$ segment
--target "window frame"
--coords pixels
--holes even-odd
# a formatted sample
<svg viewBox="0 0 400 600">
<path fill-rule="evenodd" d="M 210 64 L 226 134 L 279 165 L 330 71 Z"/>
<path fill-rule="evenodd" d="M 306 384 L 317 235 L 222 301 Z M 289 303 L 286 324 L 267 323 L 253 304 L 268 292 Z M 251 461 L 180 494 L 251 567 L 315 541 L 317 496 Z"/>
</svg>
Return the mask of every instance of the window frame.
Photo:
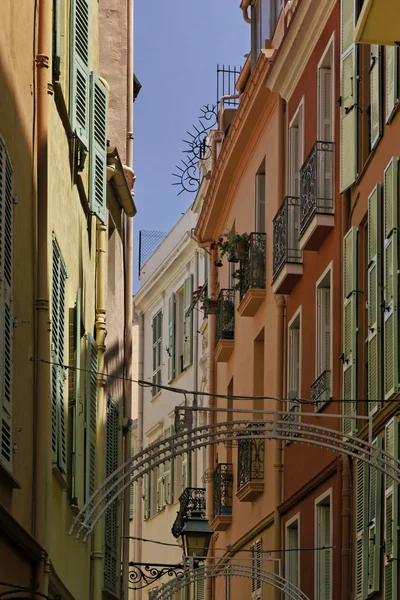
<svg viewBox="0 0 400 600">
<path fill-rule="evenodd" d="M 161 391 L 158 387 L 156 388 L 154 387 L 154 383 L 158 384 L 162 384 L 162 350 L 163 328 L 163 308 L 161 307 L 152 317 L 152 383 L 153 385 L 151 389 L 152 399 Z M 160 330 L 160 336 L 156 339 L 154 339 L 154 327 L 156 323 L 156 319 L 161 319 Z M 157 359 L 158 355 L 160 358 L 159 364 L 157 364 Z M 157 381 L 158 375 L 159 373 L 159 381 Z M 154 359 L 156 356 L 156 360 Z"/>
<path fill-rule="evenodd" d="M 290 387 L 291 381 L 291 370 L 289 349 L 291 344 L 290 339 L 290 334 L 291 330 L 295 329 L 299 329 L 299 348 L 298 352 L 299 358 L 299 375 L 298 388 L 297 392 L 300 397 L 301 392 L 302 378 L 302 306 L 301 304 L 290 320 L 288 324 L 288 350 L 287 373 L 287 386 L 288 392 L 295 391 Z M 297 320 L 299 323 L 298 327 L 293 326 Z M 288 411 L 290 410 L 291 406 L 288 400 Z"/>
<path fill-rule="evenodd" d="M 319 377 L 323 372 L 319 367 L 318 363 L 319 343 L 319 331 L 318 294 L 319 289 L 327 288 L 327 286 L 323 284 L 325 279 L 329 276 L 330 302 L 330 362 L 329 369 L 331 373 L 331 381 L 332 383 L 333 367 L 333 362 L 332 358 L 333 354 L 333 337 L 332 333 L 333 317 L 333 262 L 332 260 L 316 282 L 315 325 L 315 354 L 316 358 L 315 363 L 315 378 Z M 329 370 L 326 367 L 325 370 Z"/>
<path fill-rule="evenodd" d="M 329 508 L 330 546 L 333 546 L 333 488 L 331 487 L 316 498 L 314 502 L 314 544 L 316 549 L 318 546 L 318 506 L 327 506 L 326 500 L 329 499 Z M 318 587 L 319 579 L 318 581 L 317 569 L 319 553 L 318 551 L 314 551 L 314 589 L 315 597 L 320 599 Z M 333 582 L 333 553 L 331 547 L 330 560 L 330 581 Z M 321 600 L 332 600 L 332 584 L 329 590 L 329 597 Z"/>
<path fill-rule="evenodd" d="M 298 539 L 297 547 L 300 548 L 301 522 L 300 512 L 295 513 L 289 520 L 285 522 L 285 549 L 288 549 L 289 546 L 288 531 L 293 528 L 293 524 L 297 522 L 297 541 Z M 297 550 L 297 561 L 298 579 L 297 583 L 295 583 L 289 579 L 289 560 L 285 560 L 285 578 L 301 590 L 301 552 Z M 288 559 L 292 553 L 288 553 Z"/>
<path fill-rule="evenodd" d="M 335 99 L 335 70 L 336 66 L 335 63 L 335 33 L 334 31 L 326 46 L 322 54 L 319 62 L 317 66 L 317 141 L 326 141 L 335 142 L 335 108 L 336 104 Z M 321 97 L 320 92 L 320 71 L 324 68 L 323 64 L 326 60 L 330 53 L 330 70 L 332 75 L 331 78 L 331 127 L 332 131 L 331 140 L 322 140 L 320 129 L 320 101 Z"/>
<path fill-rule="evenodd" d="M 304 160 L 304 141 L 305 119 L 304 120 L 305 112 L 305 98 L 303 95 L 293 115 L 288 128 L 288 195 L 292 197 L 300 197 L 300 170 Z M 299 140 L 298 175 L 298 192 L 296 195 L 295 184 L 296 182 L 295 177 L 296 169 L 293 169 L 293 146 L 291 130 L 298 129 Z M 296 126 L 295 122 L 299 119 L 299 124 Z"/>
</svg>

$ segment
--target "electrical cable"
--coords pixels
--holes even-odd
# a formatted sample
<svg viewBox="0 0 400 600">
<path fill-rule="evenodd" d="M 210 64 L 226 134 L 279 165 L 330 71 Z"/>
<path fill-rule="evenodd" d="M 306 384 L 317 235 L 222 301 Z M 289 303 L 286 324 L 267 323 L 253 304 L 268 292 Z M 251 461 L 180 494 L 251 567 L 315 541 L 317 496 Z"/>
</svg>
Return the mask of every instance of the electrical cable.
<svg viewBox="0 0 400 600">
<path fill-rule="evenodd" d="M 103 373 L 89 369 L 79 368 L 79 369 L 74 366 L 48 360 L 31 357 L 30 362 L 40 362 L 44 364 L 61 367 L 67 370 L 78 371 L 100 375 L 107 379 L 117 379 L 137 384 L 142 387 L 156 387 L 159 389 L 168 391 L 185 396 L 185 400 L 187 400 L 187 395 L 212 397 L 229 400 L 273 400 L 288 403 L 286 402 L 296 403 L 301 405 L 312 406 L 318 404 L 319 400 L 312 401 L 306 398 L 280 398 L 273 396 L 256 396 L 238 395 L 218 394 L 207 392 L 196 391 L 159 384 L 154 383 L 141 380 L 137 380 L 121 376 Z M 363 399 L 359 398 L 355 400 L 341 399 L 331 399 L 327 402 L 330 404 L 338 403 L 342 404 L 347 403 L 374 403 L 378 401 L 383 404 L 396 403 L 400 403 L 400 398 L 396 399 Z"/>
</svg>

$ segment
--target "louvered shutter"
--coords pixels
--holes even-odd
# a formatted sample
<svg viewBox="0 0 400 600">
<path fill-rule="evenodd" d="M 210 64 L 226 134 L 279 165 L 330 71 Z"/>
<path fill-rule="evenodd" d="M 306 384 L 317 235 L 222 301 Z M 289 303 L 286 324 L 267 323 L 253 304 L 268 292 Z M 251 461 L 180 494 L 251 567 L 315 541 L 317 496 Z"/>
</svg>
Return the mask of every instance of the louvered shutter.
<svg viewBox="0 0 400 600">
<path fill-rule="evenodd" d="M 89 98 L 90 94 L 89 90 L 90 86 L 89 81 L 89 37 L 90 7 L 89 0 L 71 0 L 71 38 L 70 47 L 71 51 L 70 60 L 70 111 L 71 125 L 72 129 L 88 150 L 89 148 Z"/>
<path fill-rule="evenodd" d="M 52 348 L 52 398 L 52 460 L 65 474 L 67 471 L 67 441 L 65 396 L 64 388 L 65 388 L 64 356 L 65 334 L 65 289 L 66 271 L 59 247 L 56 240 L 53 238 L 52 272 L 52 332 L 51 336 Z"/>
<path fill-rule="evenodd" d="M 134 516 L 135 496 L 135 483 L 132 483 L 129 488 L 130 500 L 130 520 L 133 520 Z M 131 457 L 135 457 L 135 450 L 134 446 L 132 446 L 131 451 Z"/>
<path fill-rule="evenodd" d="M 144 483 L 144 519 L 146 520 L 150 518 L 150 497 L 151 487 L 150 482 L 151 484 L 151 479 L 150 474 L 146 474 L 143 479 Z"/>
<path fill-rule="evenodd" d="M 300 390 L 299 391 L 300 375 L 300 329 L 297 327 L 293 327 L 289 329 L 289 391 L 296 392 L 297 396 L 299 396 Z"/>
<path fill-rule="evenodd" d="M 382 299 L 381 292 L 382 285 L 381 266 L 381 255 L 382 233 L 381 213 L 382 199 L 381 188 L 378 184 L 368 198 L 368 335 L 367 339 L 368 355 L 368 410 L 370 415 L 374 414 L 381 406 L 380 402 L 382 391 L 382 361 L 381 342 L 382 338 L 381 315 L 381 303 Z"/>
<path fill-rule="evenodd" d="M 317 366 L 317 376 L 321 375 L 325 371 L 330 370 L 331 366 L 331 321 L 330 298 L 330 288 L 318 288 L 317 292 L 318 312 L 318 343 Z"/>
<path fill-rule="evenodd" d="M 356 534 L 355 565 L 355 596 L 356 600 L 360 600 L 366 597 L 368 586 L 368 490 L 368 465 L 360 459 L 356 459 L 356 512 L 355 516 Z"/>
<path fill-rule="evenodd" d="M 257 173 L 256 176 L 256 216 L 255 231 L 259 233 L 265 233 L 265 173 Z"/>
<path fill-rule="evenodd" d="M 106 172 L 107 160 L 106 156 L 107 148 L 107 109 L 108 95 L 105 87 L 94 73 L 91 73 L 90 98 L 90 183 L 89 187 L 90 209 L 99 219 L 103 223 L 105 223 L 106 215 Z"/>
<path fill-rule="evenodd" d="M 357 79 L 357 49 L 354 43 L 355 13 L 355 4 L 354 0 L 342 0 L 341 5 L 341 92 L 340 127 L 340 190 L 341 192 L 350 187 L 357 177 L 357 104 L 358 100 Z"/>
<path fill-rule="evenodd" d="M 176 353 L 175 337 L 176 323 L 176 300 L 174 292 L 169 299 L 168 326 L 168 350 L 169 348 L 168 357 L 168 382 L 171 382 L 175 377 Z"/>
<path fill-rule="evenodd" d="M 164 462 L 164 504 L 172 504 L 172 472 L 171 468 L 172 462 L 171 460 Z M 169 438 L 172 434 L 172 427 L 170 427 L 165 430 L 164 435 L 164 439 Z"/>
<path fill-rule="evenodd" d="M 188 463 L 189 457 L 188 452 L 185 452 L 182 456 L 182 461 L 181 466 L 182 464 L 182 469 L 181 474 L 182 472 L 182 477 L 181 481 L 182 491 L 184 491 L 188 486 Z"/>
<path fill-rule="evenodd" d="M 72 498 L 75 503 L 78 503 L 79 493 L 79 488 L 80 466 L 79 462 L 80 452 L 80 420 L 79 416 L 80 410 L 80 396 L 81 352 L 81 290 L 79 287 L 77 294 L 75 310 L 75 346 L 76 350 L 75 357 L 75 370 L 74 393 L 74 427 L 73 450 L 73 457 Z"/>
<path fill-rule="evenodd" d="M 261 578 L 262 560 L 262 544 L 261 540 L 257 540 L 256 543 L 256 549 L 255 547 L 256 555 L 256 567 L 257 571 L 256 582 L 256 593 L 259 594 L 261 593 L 262 582 Z"/>
<path fill-rule="evenodd" d="M 225 570 L 225 600 L 231 600 L 231 570 L 229 565 Z"/>
<path fill-rule="evenodd" d="M 96 449 L 97 427 L 97 374 L 98 368 L 97 349 L 97 345 L 91 334 L 87 332 L 86 369 L 85 409 L 85 431 L 86 441 L 85 445 L 86 451 L 85 474 L 85 488 L 86 500 L 92 495 L 95 490 L 96 478 Z"/>
<path fill-rule="evenodd" d="M 344 246 L 343 253 L 343 288 L 344 292 L 343 321 L 343 404 L 343 414 L 349 417 L 356 414 L 357 383 L 356 376 L 357 350 L 357 325 L 356 321 L 357 315 L 357 227 L 352 227 L 345 236 L 343 242 Z M 344 418 L 342 426 L 343 433 L 347 435 L 355 435 L 357 430 L 356 419 Z"/>
<path fill-rule="evenodd" d="M 184 281 L 184 330 L 183 353 L 183 368 L 185 369 L 192 364 L 193 356 L 193 310 L 189 311 L 192 302 L 193 290 L 193 275 L 191 275 Z"/>
<path fill-rule="evenodd" d="M 368 527 L 368 594 L 379 591 L 380 585 L 380 566 L 381 544 L 381 509 L 382 487 L 382 472 L 375 467 L 369 466 L 369 504 Z M 378 452 L 382 449 L 382 439 L 377 438 L 372 442 Z"/>
<path fill-rule="evenodd" d="M 398 600 L 399 589 L 398 578 L 398 567 L 399 551 L 398 544 L 399 526 L 398 509 L 399 495 L 398 484 L 389 476 L 385 474 L 385 494 L 384 517 L 384 533 L 385 537 L 384 542 L 384 600 Z M 397 459 L 399 458 L 399 438 L 398 433 L 399 425 L 399 421 L 398 417 L 394 417 L 385 427 L 385 451 Z"/>
<path fill-rule="evenodd" d="M 156 497 L 157 505 L 157 511 L 161 511 L 165 505 L 164 488 L 164 462 L 156 467 L 157 473 L 157 486 L 156 491 L 157 499 Z M 159 437 L 158 440 L 160 442 L 162 441 L 162 437 Z M 165 456 L 162 453 L 161 457 Z"/>
<path fill-rule="evenodd" d="M 53 75 L 56 81 L 58 81 L 60 74 L 61 48 L 61 0 L 53 0 Z"/>
<path fill-rule="evenodd" d="M 386 54 L 386 97 L 386 122 L 390 123 L 394 113 L 399 97 L 398 74 L 398 48 L 395 46 L 385 46 Z"/>
<path fill-rule="evenodd" d="M 330 68 L 319 68 L 318 89 L 319 103 L 318 110 L 318 140 L 320 141 L 331 142 L 333 138 L 332 125 L 332 73 Z"/>
<path fill-rule="evenodd" d="M 0 141 L 0 338 L 1 342 L 0 347 L 0 390 L 1 394 L 0 415 L 0 461 L 11 470 L 12 466 L 12 381 L 13 377 L 12 368 L 13 312 L 12 304 L 13 244 L 13 170 L 4 147 Z"/>
<path fill-rule="evenodd" d="M 292 126 L 289 130 L 289 182 L 290 194 L 295 197 L 299 197 L 300 193 L 300 182 L 299 178 L 300 160 L 300 135 L 298 126 Z"/>
<path fill-rule="evenodd" d="M 316 581 L 316 597 L 320 600 L 330 600 L 332 584 L 331 579 L 331 570 L 332 566 L 331 555 L 331 534 L 330 511 L 330 505 L 317 505 L 317 528 L 318 526 L 317 544 L 318 548 L 328 548 L 318 550 Z"/>
<path fill-rule="evenodd" d="M 195 594 L 194 596 L 195 600 L 204 600 L 204 582 L 205 580 L 204 573 L 203 569 L 199 569 L 196 571 L 195 584 Z"/>
<path fill-rule="evenodd" d="M 370 70 L 370 92 L 371 106 L 370 131 L 371 149 L 374 149 L 382 135 L 382 130 L 383 126 L 382 119 L 382 103 L 381 99 L 382 81 L 382 53 L 381 46 L 374 44 L 370 48 L 371 57 Z"/>
<path fill-rule="evenodd" d="M 397 390 L 399 382 L 398 353 L 398 329 L 399 325 L 398 312 L 398 157 L 393 157 L 385 170 L 384 177 L 384 279 L 383 283 L 384 301 L 384 398 L 389 400 Z"/>
<path fill-rule="evenodd" d="M 287 529 L 287 544 L 289 552 L 287 552 L 285 560 L 286 560 L 286 577 L 290 583 L 299 588 L 299 555 L 298 551 L 295 551 L 299 548 L 298 529 L 298 521 L 295 526 L 293 525 Z M 290 600 L 290 595 L 286 593 L 285 598 L 286 600 Z"/>
<path fill-rule="evenodd" d="M 104 560 L 104 586 L 106 590 L 114 594 L 116 593 L 118 577 L 119 577 L 117 559 L 119 535 L 118 534 L 118 500 L 115 500 L 111 506 L 107 509 L 105 517 Z M 119 432 L 120 430 L 118 405 L 113 400 L 109 394 L 107 400 L 106 431 L 106 477 L 109 477 L 115 471 L 119 464 L 119 451 L 120 441 Z"/>
<path fill-rule="evenodd" d="M 254 598 L 254 594 L 256 593 L 257 585 L 257 574 L 256 569 L 257 571 L 256 549 L 256 544 L 252 544 L 251 547 L 251 569 L 252 573 L 251 582 L 251 586 L 252 598 Z"/>
</svg>

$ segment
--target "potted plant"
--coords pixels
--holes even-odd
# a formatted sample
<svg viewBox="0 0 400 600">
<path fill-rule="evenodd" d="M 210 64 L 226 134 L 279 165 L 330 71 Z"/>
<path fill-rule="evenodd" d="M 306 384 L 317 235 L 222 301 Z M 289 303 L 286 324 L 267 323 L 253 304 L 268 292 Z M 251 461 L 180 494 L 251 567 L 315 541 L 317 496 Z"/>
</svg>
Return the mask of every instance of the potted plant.
<svg viewBox="0 0 400 600">
<path fill-rule="evenodd" d="M 220 259 L 226 254 L 229 262 L 238 262 L 245 257 L 248 249 L 249 239 L 249 234 L 247 233 L 239 234 L 233 231 L 228 232 L 219 238 L 217 244 L 220 250 Z"/>
<path fill-rule="evenodd" d="M 201 298 L 201 302 L 200 309 L 205 311 L 204 312 L 204 318 L 208 317 L 209 314 L 214 315 L 216 314 L 217 310 L 218 301 L 217 299 L 206 296 L 202 296 Z"/>
</svg>

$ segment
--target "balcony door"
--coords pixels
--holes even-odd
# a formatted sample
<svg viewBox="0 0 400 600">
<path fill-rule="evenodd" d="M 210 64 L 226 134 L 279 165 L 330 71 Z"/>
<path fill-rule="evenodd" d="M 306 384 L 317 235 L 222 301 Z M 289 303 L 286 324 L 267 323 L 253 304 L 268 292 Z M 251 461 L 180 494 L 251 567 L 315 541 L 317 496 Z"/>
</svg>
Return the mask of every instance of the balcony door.
<svg viewBox="0 0 400 600">
<path fill-rule="evenodd" d="M 317 131 L 317 138 L 318 142 L 334 142 L 334 126 L 333 109 L 334 105 L 333 96 L 333 41 L 331 41 L 324 54 L 318 68 Z M 317 153 L 317 171 L 318 175 L 317 188 L 317 196 L 319 200 L 318 204 L 323 208 L 329 208 L 331 204 L 333 196 L 333 151 L 319 143 L 319 149 Z"/>
<path fill-rule="evenodd" d="M 304 127 L 303 120 L 304 108 L 302 100 L 291 122 L 289 129 L 289 161 L 288 170 L 289 178 L 288 183 L 289 195 L 296 198 L 300 198 L 300 169 L 302 165 L 304 157 Z M 287 208 L 288 214 L 288 228 L 287 232 L 289 257 L 298 249 L 298 245 L 300 226 L 300 215 L 299 206 L 289 200 Z"/>
</svg>

